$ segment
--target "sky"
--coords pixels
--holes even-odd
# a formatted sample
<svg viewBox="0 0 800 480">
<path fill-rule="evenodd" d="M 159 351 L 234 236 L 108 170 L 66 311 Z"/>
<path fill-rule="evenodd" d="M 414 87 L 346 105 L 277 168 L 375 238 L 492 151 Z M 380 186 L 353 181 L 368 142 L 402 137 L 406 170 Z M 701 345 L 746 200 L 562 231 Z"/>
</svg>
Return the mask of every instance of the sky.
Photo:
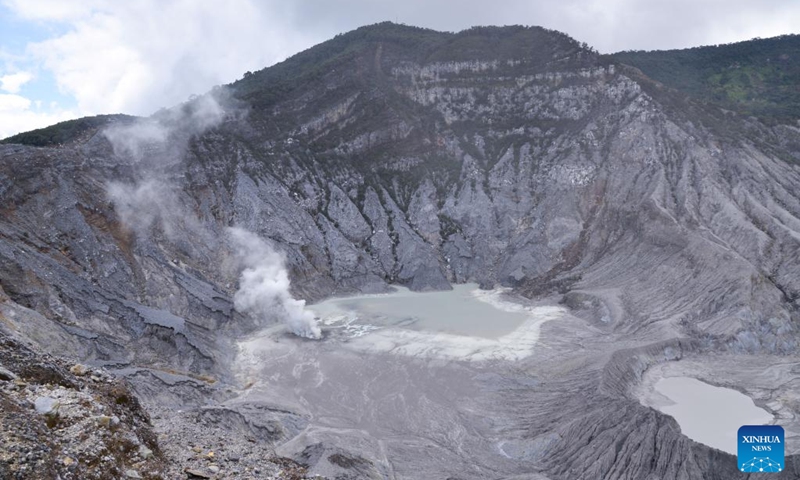
<svg viewBox="0 0 800 480">
<path fill-rule="evenodd" d="M 362 26 L 387 20 L 445 31 L 458 31 L 476 25 L 536 25 L 562 31 L 606 54 L 624 50 L 668 49 L 717 44 L 800 32 L 800 0 L 419 0 L 159 0 L 0 0 L 0 138 L 74 118 L 105 113 L 147 115 L 239 78 L 246 72 L 264 68 L 336 35 Z"/>
</svg>

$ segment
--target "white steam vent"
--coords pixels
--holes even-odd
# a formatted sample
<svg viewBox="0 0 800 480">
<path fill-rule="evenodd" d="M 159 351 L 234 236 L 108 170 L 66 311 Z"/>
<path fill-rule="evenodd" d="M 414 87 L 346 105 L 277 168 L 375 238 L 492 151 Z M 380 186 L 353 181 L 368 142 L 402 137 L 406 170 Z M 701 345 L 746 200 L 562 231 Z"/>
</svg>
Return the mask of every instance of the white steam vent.
<svg viewBox="0 0 800 480">
<path fill-rule="evenodd" d="M 263 318 L 276 318 L 284 321 L 292 333 L 299 336 L 312 339 L 321 339 L 321 331 L 315 320 L 313 313 L 306 309 L 304 300 L 295 300 L 290 293 L 290 282 L 283 257 L 258 236 L 248 231 L 238 228 L 229 228 L 228 232 L 240 261 L 244 268 L 240 276 L 239 289 L 234 296 L 234 306 L 240 313 L 247 313 Z"/>
</svg>

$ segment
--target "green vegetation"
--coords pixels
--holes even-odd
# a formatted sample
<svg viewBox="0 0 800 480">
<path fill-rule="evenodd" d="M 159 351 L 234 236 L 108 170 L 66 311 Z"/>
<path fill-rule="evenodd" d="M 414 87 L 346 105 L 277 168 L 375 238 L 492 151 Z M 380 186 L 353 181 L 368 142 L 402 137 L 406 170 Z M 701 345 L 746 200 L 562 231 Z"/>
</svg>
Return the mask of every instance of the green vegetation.
<svg viewBox="0 0 800 480">
<path fill-rule="evenodd" d="M 564 33 L 539 27 L 512 26 L 500 27 L 488 26 L 490 27 L 474 27 L 452 35 L 448 42 L 436 50 L 429 52 L 426 61 L 444 61 L 495 60 L 499 61 L 514 60 L 530 60 L 535 64 L 544 65 L 558 59 L 572 56 L 581 51 L 591 54 L 595 52 L 585 44 L 581 44 Z"/>
<path fill-rule="evenodd" d="M 335 71 L 336 67 L 352 62 L 368 47 L 380 41 L 389 43 L 410 53 L 423 52 L 442 42 L 449 34 L 421 28 L 403 26 L 385 22 L 380 24 L 365 27 L 337 36 L 330 40 L 297 54 L 282 62 L 254 73 L 250 72 L 245 73 L 243 78 L 233 84 L 235 95 L 258 106 L 270 105 L 285 98 L 290 93 L 299 87 L 306 88 L 309 83 L 320 79 L 327 74 Z"/>
<path fill-rule="evenodd" d="M 328 75 L 357 72 L 357 78 L 370 79 L 373 86 L 380 81 L 380 65 L 395 65 L 401 61 L 431 62 L 444 61 L 529 59 L 533 65 L 540 65 L 570 57 L 576 58 L 575 53 L 586 52 L 583 61 L 597 59 L 594 51 L 562 33 L 538 27 L 513 26 L 507 27 L 476 27 L 457 33 L 442 32 L 387 22 L 363 27 L 336 37 L 302 52 L 280 63 L 256 72 L 246 72 L 243 78 L 232 84 L 236 96 L 256 106 L 268 106 L 285 99 L 300 86 L 304 88 Z"/>
<path fill-rule="evenodd" d="M 767 39 L 756 39 L 732 44 L 663 51 L 627 51 L 610 55 L 611 59 L 637 68 L 649 77 L 663 84 L 701 100 L 716 104 L 724 108 L 759 117 L 768 122 L 793 122 L 800 118 L 800 35 L 786 35 Z"/>
<path fill-rule="evenodd" d="M 61 145 L 75 140 L 86 134 L 94 132 L 98 129 L 115 122 L 129 122 L 136 118 L 128 115 L 117 114 L 113 115 L 101 115 L 66 121 L 40 129 L 22 133 L 0 140 L 1 144 L 20 144 L 40 147 Z"/>
</svg>

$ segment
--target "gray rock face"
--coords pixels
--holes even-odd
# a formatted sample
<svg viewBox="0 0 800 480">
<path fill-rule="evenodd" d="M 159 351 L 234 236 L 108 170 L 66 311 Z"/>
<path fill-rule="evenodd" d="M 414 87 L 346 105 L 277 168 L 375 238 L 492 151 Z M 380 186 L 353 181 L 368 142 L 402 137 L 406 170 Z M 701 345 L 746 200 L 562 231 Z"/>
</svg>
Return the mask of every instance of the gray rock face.
<svg viewBox="0 0 800 480">
<path fill-rule="evenodd" d="M 1 366 L 0 367 L 0 380 L 6 381 L 10 381 L 16 379 L 17 375 L 12 372 Z"/>
<path fill-rule="evenodd" d="M 375 40 L 276 102 L 259 103 L 236 86 L 225 118 L 206 128 L 173 127 L 174 145 L 142 150 L 138 161 L 100 133 L 84 143 L 51 149 L 0 144 L 0 329 L 83 360 L 130 367 L 142 391 L 157 397 L 155 386 L 170 374 L 228 378 L 235 339 L 264 325 L 232 309 L 238 273 L 224 229 L 234 224 L 272 240 L 287 260 L 295 295 L 312 301 L 333 294 L 383 291 L 393 282 L 418 290 L 447 289 L 452 281 L 511 286 L 528 297 L 564 295 L 563 302 L 603 331 L 655 344 L 680 337 L 702 340 L 704 347 L 743 353 L 791 354 L 797 352 L 800 297 L 800 166 L 800 129 L 788 126 L 773 127 L 677 99 L 621 66 L 605 65 L 576 47 L 542 58 L 477 59 L 400 57 L 388 42 Z M 612 456 L 547 464 L 551 478 L 695 478 L 712 470 L 716 453 L 694 459 L 680 473 L 666 458 L 690 447 L 664 418 L 630 403 L 608 372 L 618 365 L 611 360 L 604 374 L 591 380 L 610 393 L 590 409 L 565 426 L 531 434 L 531 442 L 514 446 L 514 455 L 540 458 L 566 438 L 590 444 L 591 412 L 617 410 L 603 421 L 609 431 L 623 424 L 633 439 L 670 438 L 663 451 L 612 448 L 612 438 L 602 440 Z M 138 186 L 157 178 L 169 192 L 126 213 L 108 194 L 109 182 Z M 324 450 L 324 471 L 359 459 Z M 652 470 L 621 474 L 621 461 L 644 466 L 656 457 Z M 193 391 L 164 401 L 203 404 Z M 245 414 L 224 412 L 241 423 Z"/>
</svg>

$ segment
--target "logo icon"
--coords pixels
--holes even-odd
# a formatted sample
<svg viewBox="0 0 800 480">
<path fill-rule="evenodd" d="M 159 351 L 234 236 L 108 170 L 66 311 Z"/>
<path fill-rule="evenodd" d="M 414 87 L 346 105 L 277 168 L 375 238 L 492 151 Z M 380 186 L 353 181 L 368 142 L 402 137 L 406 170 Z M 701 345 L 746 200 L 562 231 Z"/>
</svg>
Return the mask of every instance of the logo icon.
<svg viewBox="0 0 800 480">
<path fill-rule="evenodd" d="M 784 467 L 784 430 L 781 426 L 773 425 L 747 425 L 739 428 L 737 435 L 738 445 L 738 467 L 741 472 L 754 473 L 781 472 Z"/>
</svg>

